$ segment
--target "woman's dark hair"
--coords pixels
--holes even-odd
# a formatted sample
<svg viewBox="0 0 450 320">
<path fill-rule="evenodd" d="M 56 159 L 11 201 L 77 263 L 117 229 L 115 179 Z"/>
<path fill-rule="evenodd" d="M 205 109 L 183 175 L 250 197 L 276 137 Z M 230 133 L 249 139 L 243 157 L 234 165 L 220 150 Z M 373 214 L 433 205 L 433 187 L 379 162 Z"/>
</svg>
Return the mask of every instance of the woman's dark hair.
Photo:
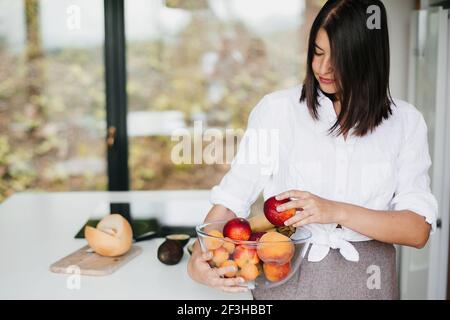
<svg viewBox="0 0 450 320">
<path fill-rule="evenodd" d="M 320 11 L 312 26 L 309 38 L 307 64 L 307 71 L 301 95 L 300 102 L 306 101 L 307 106 L 311 115 L 315 120 L 319 119 L 318 106 L 318 98 L 320 87 L 312 68 L 312 64 L 315 52 L 315 43 L 318 32 L 322 27 L 326 32 L 330 41 L 331 59 L 337 92 L 334 98 L 339 100 L 341 104 L 341 111 L 336 122 L 329 130 L 330 134 L 337 131 L 337 135 L 348 133 L 350 129 L 354 127 L 354 135 L 363 136 L 372 131 L 392 114 L 391 105 L 393 101 L 389 90 L 390 52 L 386 10 L 382 2 L 378 0 L 328 0 Z M 375 6 L 379 14 L 380 24 L 373 29 L 368 22 L 372 15 L 371 6 Z"/>
</svg>

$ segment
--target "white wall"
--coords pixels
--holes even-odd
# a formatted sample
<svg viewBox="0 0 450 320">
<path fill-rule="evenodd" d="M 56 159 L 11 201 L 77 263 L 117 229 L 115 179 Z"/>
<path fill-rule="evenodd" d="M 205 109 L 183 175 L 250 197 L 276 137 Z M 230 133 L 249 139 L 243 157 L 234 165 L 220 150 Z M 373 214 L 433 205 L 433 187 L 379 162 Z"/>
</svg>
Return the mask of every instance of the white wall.
<svg viewBox="0 0 450 320">
<path fill-rule="evenodd" d="M 410 16 L 415 7 L 415 0 L 383 0 L 387 11 L 389 27 L 391 52 L 391 69 L 390 84 L 393 97 L 398 98 L 403 100 L 407 100 L 408 76 L 408 69 L 409 63 L 408 59 L 409 55 L 410 23 Z"/>
<path fill-rule="evenodd" d="M 393 97 L 408 101 L 408 84 L 410 77 L 409 73 L 410 39 L 411 13 L 415 8 L 415 0 L 384 0 L 388 15 L 390 34 L 391 56 L 391 75 L 390 80 L 391 90 Z M 426 299 L 428 295 L 428 276 L 430 256 L 430 247 L 429 244 L 424 248 L 420 250 L 411 248 L 396 246 L 397 250 L 397 254 L 401 299 Z"/>
<path fill-rule="evenodd" d="M 442 229 L 430 238 L 426 247 L 420 250 L 406 247 L 401 247 L 400 273 L 401 299 L 445 299 L 445 289 L 447 269 L 448 265 L 446 255 L 448 248 L 448 229 Z M 415 0 L 384 0 L 390 19 L 391 49 L 391 87 L 393 96 L 407 100 L 407 90 L 409 80 L 414 81 L 408 73 L 409 59 L 413 57 L 409 51 L 411 13 L 415 8 Z M 431 112 L 431 119 L 436 119 L 428 124 L 429 132 L 433 132 L 434 136 L 432 142 L 435 152 L 431 154 L 433 163 L 432 184 L 433 193 L 437 196 L 440 208 L 448 207 L 448 198 L 443 198 L 448 194 L 448 183 L 445 184 L 447 171 L 443 169 L 448 161 L 446 157 L 450 157 L 449 144 L 445 137 L 449 136 L 446 130 L 449 126 L 445 124 L 445 118 L 449 124 L 450 115 L 445 116 L 445 103 L 430 102 L 417 107 L 423 112 Z M 447 17 L 445 13 L 439 19 L 435 15 L 433 20 L 440 28 L 439 37 L 447 36 L 450 44 L 450 31 L 445 35 L 442 30 L 447 30 L 447 25 L 437 21 L 446 21 Z M 437 99 L 441 97 L 439 101 L 445 101 L 445 84 L 443 84 L 439 92 L 444 96 L 443 98 L 436 92 Z M 436 1 L 421 0 L 422 8 L 428 7 L 427 3 Z M 446 45 L 441 38 L 439 43 L 444 43 L 437 52 L 442 52 Z M 449 210 L 442 209 L 441 216 L 444 220 L 443 214 Z M 446 65 L 440 58 L 438 65 Z M 432 64 L 429 71 L 431 75 L 434 71 Z M 412 91 L 424 86 L 413 86 Z M 437 83 L 446 83 L 440 77 Z M 410 63 L 414 63 L 413 58 Z"/>
</svg>

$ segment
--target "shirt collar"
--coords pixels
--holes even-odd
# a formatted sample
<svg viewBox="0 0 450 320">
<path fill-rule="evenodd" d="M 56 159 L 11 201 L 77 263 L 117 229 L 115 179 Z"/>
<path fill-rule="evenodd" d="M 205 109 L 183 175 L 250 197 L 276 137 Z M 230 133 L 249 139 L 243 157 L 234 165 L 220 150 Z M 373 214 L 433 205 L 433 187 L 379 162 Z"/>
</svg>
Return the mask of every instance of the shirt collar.
<svg viewBox="0 0 450 320">
<path fill-rule="evenodd" d="M 325 124 L 330 127 L 337 121 L 337 117 L 332 100 L 325 95 L 319 87 L 318 90 L 319 116 L 321 121 L 325 121 Z M 353 134 L 354 132 L 354 128 L 351 128 L 348 135 L 346 141 L 342 135 L 338 137 L 339 141 L 350 144 L 354 144 L 356 138 Z"/>
<path fill-rule="evenodd" d="M 335 111 L 334 108 L 333 103 L 330 98 L 328 98 L 319 88 L 318 91 L 318 102 L 320 107 L 319 110 L 319 115 L 328 121 L 330 121 L 333 123 L 337 120 L 337 116 Z"/>
</svg>

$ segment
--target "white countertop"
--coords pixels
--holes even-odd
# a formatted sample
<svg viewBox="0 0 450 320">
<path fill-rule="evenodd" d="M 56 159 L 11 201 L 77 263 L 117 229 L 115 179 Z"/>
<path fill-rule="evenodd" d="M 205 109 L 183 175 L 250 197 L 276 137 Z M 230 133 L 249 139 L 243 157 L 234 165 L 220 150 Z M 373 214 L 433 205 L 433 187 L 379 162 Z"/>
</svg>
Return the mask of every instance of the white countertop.
<svg viewBox="0 0 450 320">
<path fill-rule="evenodd" d="M 208 200 L 209 191 L 133 191 L 131 192 L 77 192 L 55 193 L 19 193 L 12 196 L 0 205 L 0 299 L 160 299 L 169 300 L 192 299 L 252 299 L 251 293 L 230 294 L 198 284 L 187 276 L 186 266 L 189 256 L 186 247 L 182 262 L 173 266 L 166 266 L 157 259 L 157 248 L 164 239 L 157 239 L 136 243 L 143 249 L 141 254 L 112 274 L 104 277 L 81 276 L 79 289 L 72 289 L 67 285 L 70 275 L 58 274 L 49 271 L 49 265 L 87 244 L 85 239 L 74 239 L 74 236 L 89 218 L 107 214 L 109 202 L 129 202 L 133 205 L 137 203 L 136 211 L 148 212 L 155 208 L 155 212 L 163 212 L 162 219 L 183 219 L 183 222 L 198 224 L 202 222 L 210 207 Z"/>
</svg>

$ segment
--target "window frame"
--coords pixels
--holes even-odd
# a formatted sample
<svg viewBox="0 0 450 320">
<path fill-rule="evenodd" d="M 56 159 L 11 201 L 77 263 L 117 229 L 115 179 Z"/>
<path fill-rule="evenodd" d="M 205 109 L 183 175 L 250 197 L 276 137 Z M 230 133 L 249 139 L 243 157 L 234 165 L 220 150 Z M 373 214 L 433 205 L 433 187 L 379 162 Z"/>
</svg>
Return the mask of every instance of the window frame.
<svg viewBox="0 0 450 320">
<path fill-rule="evenodd" d="M 107 150 L 107 159 L 108 191 L 129 191 L 128 143 L 127 122 L 127 94 L 126 90 L 127 84 L 126 49 L 124 11 L 124 0 L 104 0 L 105 41 L 104 46 L 105 84 L 107 124 L 106 140 Z"/>
</svg>

